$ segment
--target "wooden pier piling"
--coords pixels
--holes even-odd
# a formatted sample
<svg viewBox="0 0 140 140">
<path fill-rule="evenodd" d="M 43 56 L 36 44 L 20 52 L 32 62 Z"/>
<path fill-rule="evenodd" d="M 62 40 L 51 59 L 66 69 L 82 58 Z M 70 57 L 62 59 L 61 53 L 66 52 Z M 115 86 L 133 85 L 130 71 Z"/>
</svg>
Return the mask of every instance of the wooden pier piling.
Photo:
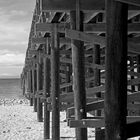
<svg viewBox="0 0 140 140">
<path fill-rule="evenodd" d="M 72 59 L 73 77 L 73 85 L 74 97 L 75 115 L 75 119 L 78 120 L 86 118 L 86 112 L 85 108 L 86 104 L 86 98 L 85 83 L 85 79 L 84 62 L 84 49 L 83 42 L 75 40 L 72 40 Z M 83 30 L 83 22 L 82 24 L 83 17 L 82 12 L 79 11 L 79 9 L 75 9 L 78 11 L 71 11 L 70 13 L 71 27 L 72 29 Z M 76 139 L 79 140 L 87 140 L 87 129 L 85 128 L 76 128 Z"/>
<path fill-rule="evenodd" d="M 40 90 L 42 90 L 42 78 L 43 80 L 42 75 L 42 59 L 40 54 L 39 52 L 37 67 L 37 96 L 38 96 Z M 37 118 L 38 122 L 42 122 L 43 120 L 43 107 L 42 103 L 40 99 L 40 97 L 37 97 Z"/>
<path fill-rule="evenodd" d="M 105 134 L 105 140 L 126 140 L 126 125 L 127 105 L 127 24 L 128 6 L 119 2 L 115 2 L 114 0 L 107 0 L 106 3 L 106 19 L 107 25 L 106 30 L 106 36 L 107 40 L 106 47 L 106 79 L 105 98 L 104 96 L 105 104 Z"/>
<path fill-rule="evenodd" d="M 50 59 L 46 57 L 44 57 L 44 93 L 45 97 L 50 97 L 50 84 L 51 86 L 50 82 L 51 84 L 50 75 Z M 48 103 L 46 102 L 44 102 L 44 139 L 49 139 L 50 137 L 50 112 L 47 107 L 48 105 Z M 47 39 L 45 47 L 45 51 L 46 55 L 50 55 L 50 51 L 49 53 L 50 47 L 49 40 Z"/>
<path fill-rule="evenodd" d="M 52 136 L 52 140 L 59 140 L 60 138 L 60 115 L 59 106 L 60 102 L 59 101 L 60 88 L 59 81 L 60 83 L 59 74 L 59 65 L 60 67 L 59 62 L 59 36 L 57 26 L 57 24 L 53 24 L 53 26 L 51 36 L 51 90 L 52 106 L 52 133 L 53 131 Z"/>
</svg>

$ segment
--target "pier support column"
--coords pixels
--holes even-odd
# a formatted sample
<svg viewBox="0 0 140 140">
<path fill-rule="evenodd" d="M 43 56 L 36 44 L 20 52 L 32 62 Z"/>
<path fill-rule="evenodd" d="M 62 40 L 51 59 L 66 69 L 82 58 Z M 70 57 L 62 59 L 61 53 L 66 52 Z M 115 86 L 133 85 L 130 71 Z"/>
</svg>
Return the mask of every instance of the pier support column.
<svg viewBox="0 0 140 140">
<path fill-rule="evenodd" d="M 59 102 L 60 86 L 59 81 L 60 83 L 59 74 L 59 65 L 60 67 L 59 62 L 59 36 L 57 30 L 57 24 L 52 24 L 54 25 L 52 31 L 53 29 L 51 36 L 51 90 L 52 106 L 52 140 L 59 140 L 60 138 L 60 119 L 59 104 L 60 104 Z"/>
<path fill-rule="evenodd" d="M 50 81 L 51 83 L 50 78 L 50 59 L 46 57 L 44 57 L 44 93 L 46 97 L 50 97 Z M 44 139 L 50 139 L 50 111 L 48 111 L 47 107 L 48 103 L 46 102 L 44 102 Z M 45 50 L 45 51 L 47 55 L 51 54 L 49 52 L 49 43 L 48 39 L 46 43 Z"/>
<path fill-rule="evenodd" d="M 86 104 L 86 98 L 85 83 L 84 58 L 84 43 L 81 41 L 76 40 L 72 40 L 72 59 L 73 75 L 74 73 L 73 78 L 74 101 L 75 111 L 75 118 L 76 120 L 80 120 L 86 118 L 86 112 L 85 108 Z M 70 12 L 71 28 L 72 29 L 80 31 L 83 31 L 83 15 L 81 11 L 80 13 L 80 7 L 79 0 L 77 0 L 76 3 L 76 11 L 72 11 Z M 76 140 L 87 140 L 87 129 L 85 128 L 76 128 Z"/>
<path fill-rule="evenodd" d="M 127 24 L 128 10 L 128 6 L 119 2 L 117 2 L 114 0 L 106 0 L 106 20 L 107 24 L 106 29 L 107 27 L 106 36 L 107 40 L 106 47 L 106 77 L 105 98 L 105 140 L 126 140 L 126 125 L 127 105 Z"/>
<path fill-rule="evenodd" d="M 32 79 L 32 70 L 30 70 L 29 73 L 30 86 L 30 106 L 33 106 L 33 95 L 32 97 L 33 92 Z"/>
<path fill-rule="evenodd" d="M 37 64 L 37 95 L 41 89 L 42 91 L 42 79 L 43 81 L 42 76 L 42 62 L 41 55 L 40 52 L 38 58 L 39 56 L 38 60 L 39 58 L 39 62 Z M 38 122 L 42 122 L 43 120 L 43 106 L 41 101 L 39 97 L 37 97 L 37 118 Z"/>
<path fill-rule="evenodd" d="M 94 45 L 94 60 L 93 58 L 94 64 L 99 64 L 100 66 L 100 45 Z M 96 86 L 100 86 L 101 83 L 100 78 L 100 69 L 95 68 L 94 71 L 94 84 L 95 88 Z M 101 128 L 96 128 L 95 131 L 95 140 L 100 140 L 104 139 L 103 135 L 102 134 L 101 132 L 100 134 Z M 101 110 L 96 110 L 95 113 L 96 116 L 101 116 Z M 100 93 L 96 93 L 96 97 L 99 98 L 101 98 L 101 93 L 99 92 Z"/>
<path fill-rule="evenodd" d="M 33 94 L 33 102 L 34 108 L 34 112 L 37 112 L 37 98 L 35 96 L 37 88 L 36 87 L 37 83 L 36 74 L 35 64 L 34 67 L 32 70 L 32 80 Z"/>
</svg>

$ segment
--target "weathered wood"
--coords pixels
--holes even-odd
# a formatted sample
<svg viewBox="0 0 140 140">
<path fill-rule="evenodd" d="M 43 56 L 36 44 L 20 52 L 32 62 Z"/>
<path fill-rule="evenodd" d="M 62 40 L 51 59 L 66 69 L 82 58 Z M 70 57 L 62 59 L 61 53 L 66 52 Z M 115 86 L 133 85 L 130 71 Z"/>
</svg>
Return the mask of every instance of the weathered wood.
<svg viewBox="0 0 140 140">
<path fill-rule="evenodd" d="M 51 96 L 50 95 L 50 81 L 51 83 L 50 78 L 50 59 L 46 57 L 44 57 L 44 95 L 47 97 Z M 44 102 L 44 139 L 49 139 L 50 137 L 50 110 L 49 112 L 47 108 L 48 104 L 47 102 Z M 45 51 L 49 56 L 49 43 L 47 38 L 45 49 Z"/>
<path fill-rule="evenodd" d="M 71 11 L 76 9 L 75 2 L 74 0 L 69 1 L 69 4 L 67 1 L 63 0 L 54 1 L 48 0 L 41 0 L 41 11 L 45 12 L 52 11 L 58 12 Z M 86 11 L 103 11 L 105 8 L 105 2 L 103 1 L 94 0 L 93 2 L 93 0 L 89 0 L 85 1 L 86 0 L 81 0 L 81 10 Z M 130 6 L 129 10 L 130 9 L 135 10 L 139 9 L 139 7 Z M 133 0 L 128 0 L 131 1 Z M 123 0 L 125 1 L 127 0 Z"/>
<path fill-rule="evenodd" d="M 64 0 L 55 1 L 47 0 L 41 0 L 41 10 L 44 11 L 71 11 L 76 9 L 75 1 L 73 0 L 72 0 L 68 2 Z M 97 0 L 91 1 L 93 0 L 86 0 L 88 1 L 81 0 L 80 2 L 81 6 L 81 10 L 100 10 L 104 9 L 105 6 L 103 5 L 105 4 L 104 1 L 100 1 L 100 2 Z"/>
<path fill-rule="evenodd" d="M 136 104 L 130 103 L 127 105 L 128 110 L 135 111 L 136 110 L 140 110 L 140 104 Z"/>
<path fill-rule="evenodd" d="M 136 10 L 132 11 L 128 11 L 128 20 L 129 20 L 136 16 L 140 14 L 140 11 L 134 11 Z"/>
<path fill-rule="evenodd" d="M 98 45 L 94 45 L 94 51 L 93 60 L 94 64 L 98 64 L 99 66 L 100 62 L 100 46 Z M 96 68 L 94 70 L 94 79 L 95 77 L 94 82 L 94 86 L 100 86 L 101 83 L 100 78 L 100 70 Z M 100 128 L 96 128 L 95 131 L 95 138 L 96 140 L 100 140 L 102 136 L 100 135 L 99 135 L 98 131 L 100 131 Z M 96 116 L 101 116 L 101 110 L 96 110 L 95 113 Z M 95 97 L 100 98 L 101 98 L 101 93 L 99 92 L 97 93 L 96 93 Z"/>
<path fill-rule="evenodd" d="M 131 71 L 128 71 L 127 74 L 131 76 L 135 76 L 139 78 L 140 78 L 140 73 Z"/>
<path fill-rule="evenodd" d="M 139 91 L 137 92 L 132 93 L 134 94 L 129 94 L 128 97 L 127 102 L 129 102 L 140 101 L 140 94 L 139 96 L 140 92 Z"/>
<path fill-rule="evenodd" d="M 140 84 L 140 78 L 136 78 L 134 79 L 128 80 L 128 85 L 136 85 Z"/>
<path fill-rule="evenodd" d="M 34 69 L 32 69 L 32 78 L 33 84 L 32 82 L 33 86 L 33 93 L 34 95 L 33 100 L 34 108 L 34 112 L 37 112 L 37 98 L 35 98 L 35 96 L 37 89 L 37 77 L 36 70 Z"/>
<path fill-rule="evenodd" d="M 139 136 L 140 132 L 139 125 L 140 127 L 140 122 L 135 122 L 133 123 L 127 124 L 126 132 L 127 132 L 126 136 L 127 138 L 131 138 L 134 137 Z M 103 139 L 101 140 L 105 140 L 105 129 L 101 129 L 101 131 L 100 132 L 102 136 L 104 135 Z"/>
<path fill-rule="evenodd" d="M 104 106 L 104 100 L 98 100 L 100 101 L 95 101 L 87 104 L 86 107 L 86 111 L 88 112 L 93 111 L 98 109 L 102 109 Z M 69 108 L 67 110 L 67 114 L 70 114 L 67 116 L 71 117 L 69 116 L 74 115 L 74 107 Z"/>
<path fill-rule="evenodd" d="M 75 115 L 75 119 L 78 120 L 85 118 L 86 118 L 86 112 L 85 108 L 86 104 L 86 99 L 85 84 L 85 80 L 84 63 L 84 49 L 83 42 L 78 41 L 76 40 L 72 40 L 73 47 L 72 48 L 72 58 L 73 74 L 73 85 L 74 97 Z M 74 11 L 70 12 L 71 27 L 72 29 L 83 30 L 83 19 L 82 14 L 79 10 L 79 1 L 77 0 L 76 3 L 77 10 L 75 13 Z M 76 139 L 79 140 L 87 140 L 87 131 L 88 130 L 79 128 L 80 129 L 76 129 Z"/>
<path fill-rule="evenodd" d="M 106 12 L 107 32 L 106 37 L 107 35 L 106 52 L 106 81 L 105 86 L 106 84 L 104 99 L 105 97 L 105 129 L 105 140 L 126 140 L 126 124 L 127 104 L 127 24 L 128 10 L 128 6 L 124 4 L 122 4 L 113 0 L 106 0 Z"/>
<path fill-rule="evenodd" d="M 89 42 L 93 44 L 100 44 L 101 46 L 105 46 L 105 37 L 103 37 L 96 35 L 89 35 L 89 34 L 74 30 L 68 29 L 66 29 L 65 33 L 66 37 L 73 39 L 81 40 L 82 41 Z"/>
<path fill-rule="evenodd" d="M 60 88 L 65 88 L 71 86 L 72 86 L 72 82 L 70 83 L 65 83 L 60 85 Z"/>
<path fill-rule="evenodd" d="M 105 90 L 105 86 L 96 86 L 98 87 L 89 88 L 86 90 L 87 96 L 88 97 L 94 97 L 95 95 L 95 93 L 104 91 Z M 74 99 L 74 93 L 72 92 L 67 92 L 69 93 L 64 93 L 60 95 L 60 101 L 63 102 L 72 102 Z"/>
<path fill-rule="evenodd" d="M 70 120 L 69 125 L 71 127 L 85 128 L 89 127 L 93 128 L 93 127 L 97 128 L 101 127 L 105 127 L 105 120 L 103 119 L 83 119 L 81 120 Z M 138 116 L 127 116 L 127 123 L 130 124 L 138 122 L 140 122 L 140 117 Z"/>
<path fill-rule="evenodd" d="M 86 105 L 86 111 L 88 112 L 100 109 L 104 108 L 104 100 L 100 100 L 92 102 L 91 102 Z M 133 94 L 129 94 L 127 99 L 128 105 L 127 107 L 129 110 L 129 107 L 132 108 L 132 105 L 128 104 L 133 102 L 136 101 L 138 101 L 139 103 L 140 99 L 140 92 L 134 92 Z M 74 115 L 74 107 L 69 108 L 67 109 L 67 113 L 71 116 L 72 115 Z"/>
<path fill-rule="evenodd" d="M 53 29 L 51 37 L 51 42 L 52 40 L 51 45 L 51 89 L 52 105 L 52 133 L 53 131 L 52 136 L 52 140 L 59 140 L 60 138 L 60 122 L 59 105 L 59 94 L 60 90 L 59 83 L 60 82 L 59 79 L 59 41 L 57 29 L 57 24 L 53 24 Z"/>
<path fill-rule="evenodd" d="M 46 37 L 39 37 L 39 38 L 35 37 L 32 38 L 32 42 L 33 44 L 46 44 L 47 39 L 49 42 L 51 42 L 49 38 L 48 39 Z M 63 46 L 65 43 L 66 45 L 70 45 L 70 39 L 66 39 L 66 38 L 60 38 L 60 48 L 61 48 L 61 46 Z M 37 51 L 35 50 L 35 51 L 30 51 L 31 53 L 36 53 Z M 49 29 L 51 33 L 51 28 Z M 48 23 L 47 24 L 49 24 L 50 27 L 50 24 Z M 43 23 L 42 23 L 43 24 Z M 52 26 L 51 27 L 52 27 Z M 44 27 L 45 28 L 45 27 Z M 36 52 L 35 51 L 36 51 Z"/>
<path fill-rule="evenodd" d="M 42 70 L 43 70 L 42 67 L 42 59 L 40 55 L 40 53 L 38 57 L 39 57 L 38 60 L 39 58 L 39 63 L 37 63 L 37 91 L 38 93 L 41 89 L 42 91 L 42 73 L 43 75 Z M 42 122 L 43 120 L 43 105 L 42 107 L 43 103 L 42 105 L 40 98 L 38 96 L 37 101 L 37 118 L 38 122 Z"/>
<path fill-rule="evenodd" d="M 33 90 L 32 81 L 33 83 L 32 78 L 32 70 L 30 70 L 29 73 L 30 86 L 30 94 L 33 93 Z M 30 96 L 30 106 L 33 106 L 33 97 Z"/>
<path fill-rule="evenodd" d="M 95 13 L 89 12 L 91 13 L 85 13 L 84 18 L 84 23 L 88 23 L 91 19 L 97 16 L 100 12 L 93 12 Z"/>
<path fill-rule="evenodd" d="M 95 120 L 89 119 L 84 119 L 80 120 L 70 120 L 69 125 L 72 129 L 73 127 L 76 128 L 93 128 L 94 127 L 95 128 L 104 127 L 105 125 L 104 119 L 93 119 Z"/>
<path fill-rule="evenodd" d="M 38 37 L 40 38 L 32 38 L 32 43 L 35 44 L 46 44 L 47 39 L 43 37 Z"/>
<path fill-rule="evenodd" d="M 128 4 L 138 6 L 140 6 L 140 1 L 138 0 L 115 0 L 117 1 Z"/>
<path fill-rule="evenodd" d="M 105 41 L 106 43 L 105 38 L 106 37 L 102 37 L 97 35 L 89 35 L 89 34 L 78 31 L 68 29 L 67 28 L 65 33 L 67 38 L 68 37 L 72 39 L 75 39 L 91 43 L 92 44 L 97 44 L 101 45 L 101 48 L 105 47 Z M 140 48 L 139 44 L 137 44 L 131 41 L 128 41 L 128 51 L 131 52 L 138 54 L 140 53 Z"/>
<path fill-rule="evenodd" d="M 91 24 L 91 23 L 89 24 L 84 24 L 84 32 L 87 33 L 91 33 L 91 34 L 95 33 L 99 34 L 100 33 L 106 33 L 105 26 L 106 28 L 106 23 L 95 23 Z M 44 32 L 51 33 L 51 29 L 52 27 L 51 23 L 36 23 L 36 32 Z M 129 23 L 128 26 L 128 31 L 129 35 L 131 33 L 140 33 L 140 23 Z M 59 23 L 58 26 L 58 32 L 62 33 L 66 33 L 64 32 L 68 29 L 70 29 L 70 24 L 68 23 Z"/>
</svg>

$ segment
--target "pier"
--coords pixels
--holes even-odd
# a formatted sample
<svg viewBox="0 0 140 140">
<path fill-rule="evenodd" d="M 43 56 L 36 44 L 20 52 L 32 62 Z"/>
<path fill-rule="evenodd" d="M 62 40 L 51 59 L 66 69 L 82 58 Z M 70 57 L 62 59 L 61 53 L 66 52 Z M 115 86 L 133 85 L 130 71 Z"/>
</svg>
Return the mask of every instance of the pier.
<svg viewBox="0 0 140 140">
<path fill-rule="evenodd" d="M 65 110 L 67 118 L 66 119 L 67 123 L 70 128 L 75 128 L 76 140 L 88 140 L 88 133 L 87 128 L 95 128 L 95 140 L 126 140 L 140 135 L 140 0 L 68 0 L 36 0 L 36 5 L 34 11 L 30 29 L 28 46 L 23 70 L 21 74 L 21 86 L 23 90 L 23 94 L 30 100 L 30 105 L 34 106 L 34 110 L 37 114 L 37 120 L 40 122 L 44 121 L 44 140 L 60 140 L 60 112 Z M 50 137 L 50 126 L 52 126 L 52 134 Z M 52 113 L 52 122 L 50 122 L 50 113 Z M 87 113 L 91 114 L 93 116 L 88 118 Z"/>
</svg>

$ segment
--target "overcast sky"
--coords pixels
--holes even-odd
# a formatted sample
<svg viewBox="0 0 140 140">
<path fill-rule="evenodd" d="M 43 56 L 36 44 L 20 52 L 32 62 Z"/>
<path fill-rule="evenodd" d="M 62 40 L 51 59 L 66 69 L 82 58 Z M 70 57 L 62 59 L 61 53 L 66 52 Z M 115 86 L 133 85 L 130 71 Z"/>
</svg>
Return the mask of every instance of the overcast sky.
<svg viewBox="0 0 140 140">
<path fill-rule="evenodd" d="M 21 73 L 23 67 L 25 56 L 25 52 L 27 48 L 29 34 L 31 23 L 33 11 L 34 11 L 35 3 L 36 0 L 0 0 L 0 78 L 3 77 L 19 77 L 19 76 Z"/>
</svg>

